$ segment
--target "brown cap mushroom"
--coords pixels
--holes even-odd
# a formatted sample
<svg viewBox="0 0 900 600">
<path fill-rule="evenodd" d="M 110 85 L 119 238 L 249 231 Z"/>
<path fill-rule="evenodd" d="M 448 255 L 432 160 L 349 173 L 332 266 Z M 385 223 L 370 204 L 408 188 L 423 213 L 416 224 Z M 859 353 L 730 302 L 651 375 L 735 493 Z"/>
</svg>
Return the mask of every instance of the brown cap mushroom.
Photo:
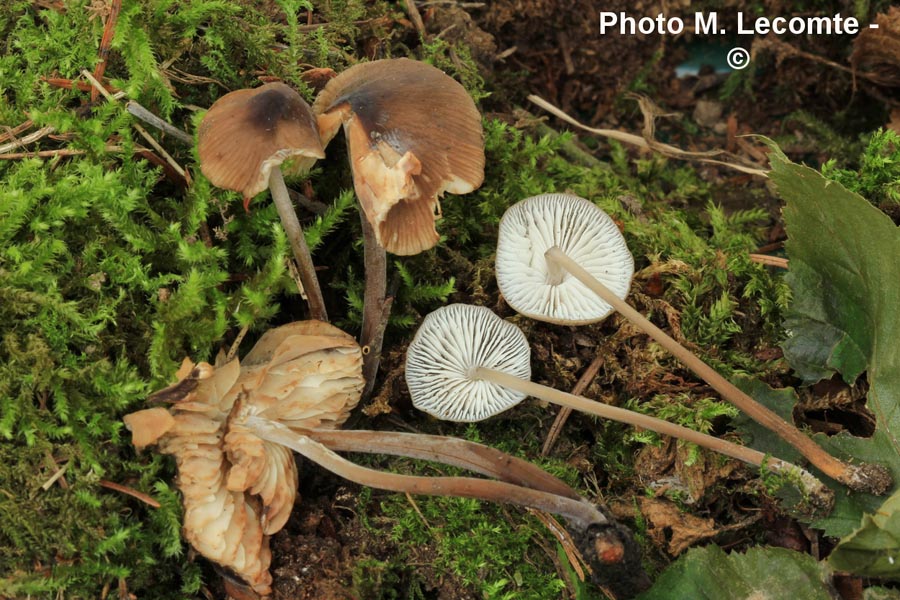
<svg viewBox="0 0 900 600">
<path fill-rule="evenodd" d="M 293 171 L 304 172 L 318 159 L 324 157 L 323 145 L 319 138 L 317 124 L 309 106 L 296 91 L 282 83 L 270 83 L 256 89 L 240 90 L 227 94 L 214 103 L 203 118 L 198 132 L 198 152 L 203 173 L 215 186 L 242 192 L 246 210 L 251 198 L 268 187 L 297 262 L 301 281 L 314 319 L 327 320 L 327 312 L 313 262 L 282 175 L 281 164 L 293 158 Z"/>
<path fill-rule="evenodd" d="M 251 198 L 268 188 L 270 170 L 291 158 L 297 171 L 307 170 L 317 159 L 324 158 L 323 145 L 317 134 L 316 123 L 309 106 L 297 92 L 284 83 L 276 82 L 253 89 L 236 90 L 218 99 L 207 112 L 200 126 L 198 136 L 198 150 L 202 172 L 215 186 L 241 192 L 247 204 Z"/>
<path fill-rule="evenodd" d="M 436 214 L 440 212 L 438 198 L 445 192 L 460 194 L 471 192 L 482 184 L 485 164 L 481 117 L 468 93 L 460 84 L 432 65 L 407 59 L 389 59 L 355 65 L 328 82 L 313 104 L 323 142 L 327 144 L 342 123 L 345 130 L 356 192 L 366 216 L 374 229 L 379 243 L 389 252 L 400 255 L 416 254 L 434 246 L 439 238 L 434 226 Z"/>
</svg>

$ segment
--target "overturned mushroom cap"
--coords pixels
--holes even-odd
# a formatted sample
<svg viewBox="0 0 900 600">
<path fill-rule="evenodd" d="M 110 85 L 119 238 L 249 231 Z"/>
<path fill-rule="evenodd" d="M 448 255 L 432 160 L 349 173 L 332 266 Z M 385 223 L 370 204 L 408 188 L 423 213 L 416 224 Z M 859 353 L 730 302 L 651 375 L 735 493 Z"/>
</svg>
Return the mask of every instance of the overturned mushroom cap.
<svg viewBox="0 0 900 600">
<path fill-rule="evenodd" d="M 545 194 L 525 199 L 508 209 L 501 221 L 496 259 L 496 273 L 499 288 L 507 303 L 519 313 L 534 319 L 562 324 L 576 325 L 601 321 L 614 310 L 577 279 L 545 258 L 545 251 L 556 246 L 609 288 L 617 296 L 624 299 L 628 292 L 634 268 L 633 258 L 619 229 L 607 214 L 588 200 L 568 194 Z"/>
<path fill-rule="evenodd" d="M 524 334 L 514 325 L 505 321 L 486 308 L 462 304 L 453 304 L 436 310 L 425 318 L 408 348 L 406 364 L 406 379 L 413 403 L 417 408 L 441 419 L 460 422 L 480 421 L 510 408 L 524 399 L 526 395 L 474 377 L 474 368 L 481 367 L 499 370 L 526 380 L 530 379 L 530 349 Z"/>
<path fill-rule="evenodd" d="M 485 164 L 481 118 L 471 98 L 461 85 L 438 69 L 428 64 L 407 59 L 393 59 L 357 64 L 330 81 L 313 104 L 323 142 L 327 144 L 343 123 L 347 140 L 356 193 L 381 245 L 389 252 L 401 255 L 415 254 L 433 247 L 440 240 L 433 224 L 439 209 L 438 198 L 445 192 L 460 194 L 469 193 L 482 184 Z"/>
<path fill-rule="evenodd" d="M 361 350 L 349 335 L 324 322 L 308 321 L 281 326 L 265 334 L 246 358 L 243 367 L 235 360 L 215 368 L 204 363 L 195 366 L 187 360 L 179 372 L 181 380 L 154 396 L 172 403 L 168 409 L 157 407 L 125 416 L 125 423 L 132 430 L 135 446 L 157 443 L 161 452 L 175 456 L 185 512 L 183 530 L 186 539 L 204 556 L 234 572 L 258 594 L 267 595 L 271 586 L 269 536 L 281 529 L 290 515 L 297 493 L 297 470 L 292 454 L 282 446 L 261 440 L 243 422 L 249 415 L 261 415 L 296 428 L 334 428 L 343 422 L 359 399 L 363 383 Z"/>
<path fill-rule="evenodd" d="M 324 151 L 310 107 L 297 92 L 284 83 L 269 83 L 258 88 L 239 90 L 227 94 L 216 101 L 203 118 L 198 135 L 198 152 L 203 173 L 215 186 L 241 192 L 248 200 L 267 188 L 271 169 L 279 166 L 288 159 L 292 159 L 294 169 L 299 172 L 307 170 L 316 160 L 324 157 Z"/>
</svg>

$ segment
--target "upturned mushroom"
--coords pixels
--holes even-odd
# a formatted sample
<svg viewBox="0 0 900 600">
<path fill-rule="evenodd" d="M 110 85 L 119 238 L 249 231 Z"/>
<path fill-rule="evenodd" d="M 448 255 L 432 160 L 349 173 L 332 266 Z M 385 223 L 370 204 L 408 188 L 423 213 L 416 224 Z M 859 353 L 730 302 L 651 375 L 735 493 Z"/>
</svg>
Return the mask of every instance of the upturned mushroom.
<svg viewBox="0 0 900 600">
<path fill-rule="evenodd" d="M 360 347 L 350 336 L 325 323 L 309 321 L 284 325 L 265 334 L 239 365 L 237 359 L 217 367 L 185 361 L 175 384 L 151 396 L 151 401 L 168 405 L 139 411 L 124 417 L 136 447 L 157 445 L 161 452 L 175 456 L 185 511 L 183 534 L 195 549 L 224 569 L 228 589 L 245 597 L 269 595 L 271 588 L 269 536 L 284 527 L 296 498 L 297 471 L 288 447 L 337 474 L 364 485 L 408 493 L 459 496 L 522 505 L 563 515 L 575 530 L 583 553 L 593 566 L 598 583 L 612 586 L 624 595 L 631 595 L 645 583 L 637 547 L 624 529 L 558 479 L 529 463 L 481 445 L 443 437 L 368 431 L 342 431 L 337 429 L 358 401 L 362 387 Z M 442 462 L 493 477 L 500 481 L 461 477 L 421 477 L 382 472 L 359 466 L 338 456 L 334 450 L 391 454 Z"/>
<path fill-rule="evenodd" d="M 313 319 L 327 321 L 327 313 L 312 259 L 282 174 L 282 164 L 290 160 L 290 172 L 298 174 L 307 171 L 317 159 L 324 158 L 323 144 L 319 137 L 317 124 L 309 106 L 297 92 L 284 83 L 269 83 L 255 89 L 236 90 L 218 99 L 207 112 L 200 125 L 198 135 L 198 152 L 203 173 L 213 185 L 243 193 L 245 210 L 253 197 L 268 188 L 290 242 Z"/>
<path fill-rule="evenodd" d="M 570 324 L 600 321 L 614 309 L 666 349 L 726 399 L 759 423 L 774 432 L 791 445 L 823 473 L 853 489 L 875 494 L 884 494 L 891 487 L 891 478 L 886 468 L 873 464 L 851 465 L 832 456 L 794 426 L 737 388 L 698 357 L 653 324 L 624 301 L 630 282 L 633 260 L 620 233 L 611 229 L 609 216 L 591 202 L 577 196 L 562 194 L 547 194 L 525 199 L 509 208 L 501 220 L 496 265 L 498 285 L 506 301 L 515 309 L 533 318 L 554 323 Z M 528 281 L 529 285 L 520 285 L 519 281 Z M 586 299 L 594 294 L 593 303 Z M 616 278 L 626 274 L 628 279 Z"/>
<path fill-rule="evenodd" d="M 424 319 L 407 351 L 406 380 L 414 406 L 441 419 L 462 422 L 479 421 L 511 408 L 530 395 L 554 404 L 675 437 L 753 465 L 784 474 L 804 491 L 814 509 L 829 510 L 834 500 L 832 492 L 811 474 L 800 467 L 742 446 L 646 415 L 597 402 L 531 382 L 530 349 L 524 334 L 514 325 L 502 319 L 486 308 L 461 304 L 455 304 L 435 310 Z"/>
<path fill-rule="evenodd" d="M 445 193 L 464 194 L 477 189 L 483 181 L 485 160 L 481 117 L 472 99 L 460 84 L 437 68 L 425 63 L 403 58 L 356 64 L 328 82 L 313 104 L 323 142 L 327 145 L 343 124 L 355 189 L 360 202 L 364 240 L 366 286 L 361 342 L 367 348 L 365 375 L 370 390 L 377 370 L 384 324 L 390 306 L 386 307 L 386 251 L 398 255 L 413 255 L 432 248 L 439 240 L 434 221 L 440 214 L 439 198 Z"/>
<path fill-rule="evenodd" d="M 282 529 L 293 507 L 297 491 L 297 470 L 289 450 L 257 436 L 245 423 L 249 417 L 276 419 L 297 428 L 332 428 L 341 425 L 357 402 L 362 385 L 360 348 L 350 336 L 320 321 L 305 321 L 280 327 L 265 334 L 240 366 L 237 359 L 217 367 L 204 363 L 196 365 L 186 359 L 178 375 L 178 382 L 152 396 L 150 400 L 170 404 L 129 414 L 124 419 L 138 448 L 156 444 L 161 452 L 175 456 L 184 506 L 183 532 L 187 541 L 204 556 L 238 576 L 254 593 L 265 596 L 271 589 L 269 536 Z"/>
</svg>

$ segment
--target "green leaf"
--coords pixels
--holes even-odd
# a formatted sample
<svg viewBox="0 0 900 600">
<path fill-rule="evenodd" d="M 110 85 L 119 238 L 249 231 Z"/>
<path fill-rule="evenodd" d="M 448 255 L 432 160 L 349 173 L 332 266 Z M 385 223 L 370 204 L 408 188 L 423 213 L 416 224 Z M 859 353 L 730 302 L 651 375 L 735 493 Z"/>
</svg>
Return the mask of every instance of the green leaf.
<svg viewBox="0 0 900 600">
<path fill-rule="evenodd" d="M 737 553 L 727 554 L 718 546 L 710 545 L 705 547 L 692 549 L 667 568 L 657 580 L 651 589 L 639 596 L 637 600 L 668 600 L 674 598 L 690 598 L 694 600 L 717 600 L 725 598 L 764 598 L 768 600 L 832 600 L 828 588 L 830 577 L 826 569 L 811 556 L 782 548 L 752 548 L 744 554 Z"/>
<path fill-rule="evenodd" d="M 900 579 L 900 492 L 897 492 L 886 501 L 878 511 L 871 515 L 867 514 L 863 518 L 861 527 L 840 541 L 838 545 L 829 557 L 829 564 L 836 569 L 864 576 Z"/>
<path fill-rule="evenodd" d="M 895 481 L 900 478 L 900 394 L 900 284 L 900 232 L 888 217 L 860 196 L 827 179 L 812 169 L 792 163 L 776 149 L 771 154 L 771 178 L 785 202 L 784 216 L 788 239 L 786 248 L 790 261 L 789 283 L 794 300 L 788 313 L 789 341 L 785 346 L 786 358 L 808 382 L 837 371 L 850 383 L 865 370 L 870 385 L 867 404 L 876 417 L 876 429 L 872 437 L 864 439 L 842 434 L 819 440 L 827 450 L 855 462 L 878 463 L 889 468 Z M 834 536 L 844 536 L 857 527 L 864 512 L 873 512 L 881 503 L 882 499 L 839 489 L 833 515 L 814 524 Z"/>
</svg>

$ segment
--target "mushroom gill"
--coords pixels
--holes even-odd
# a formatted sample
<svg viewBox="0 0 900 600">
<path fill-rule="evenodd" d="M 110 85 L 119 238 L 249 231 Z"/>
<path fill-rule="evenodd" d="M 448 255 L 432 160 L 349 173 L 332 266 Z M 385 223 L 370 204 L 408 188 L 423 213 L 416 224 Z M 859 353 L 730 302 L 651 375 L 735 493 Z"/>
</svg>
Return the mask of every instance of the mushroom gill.
<svg viewBox="0 0 900 600">
<path fill-rule="evenodd" d="M 214 367 L 205 363 L 195 365 L 186 359 L 178 373 L 178 382 L 154 395 L 170 403 L 168 407 L 156 407 L 132 413 L 123 419 L 133 435 L 134 446 L 156 445 L 161 453 L 174 455 L 178 472 L 177 484 L 183 495 L 185 539 L 202 555 L 240 577 L 254 593 L 264 596 L 271 592 L 269 537 L 285 525 L 297 495 L 297 470 L 290 450 L 259 438 L 244 422 L 249 416 L 261 416 L 294 428 L 332 429 L 342 424 L 358 401 L 363 384 L 361 372 L 362 358 L 360 348 L 349 335 L 321 321 L 296 322 L 271 330 L 263 336 L 241 364 L 236 360 Z"/>
</svg>

